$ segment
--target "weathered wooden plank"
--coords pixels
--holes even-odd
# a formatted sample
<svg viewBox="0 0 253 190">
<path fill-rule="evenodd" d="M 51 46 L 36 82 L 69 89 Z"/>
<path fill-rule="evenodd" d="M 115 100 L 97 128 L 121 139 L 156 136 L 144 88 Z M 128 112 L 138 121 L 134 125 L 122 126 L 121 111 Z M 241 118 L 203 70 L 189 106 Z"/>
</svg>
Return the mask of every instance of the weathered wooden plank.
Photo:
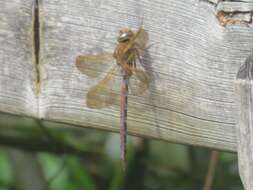
<svg viewBox="0 0 253 190">
<path fill-rule="evenodd" d="M 6 112 L 36 116 L 37 105 L 33 90 L 33 79 L 34 75 L 33 70 L 33 37 L 32 33 L 33 29 L 32 25 L 33 21 L 32 16 L 32 12 L 33 0 L 25 0 L 23 1 L 12 0 L 8 1 L 1 1 L 0 4 L 0 71 L 0 110 Z"/>
<path fill-rule="evenodd" d="M 253 39 L 252 26 L 239 25 L 223 27 L 217 22 L 215 5 L 207 2 L 194 0 L 178 1 L 171 0 L 167 1 L 158 0 L 152 1 L 145 0 L 139 1 L 110 0 L 104 1 L 62 0 L 61 2 L 54 0 L 42 0 L 39 6 L 40 13 L 41 41 L 40 61 L 41 93 L 35 98 L 32 81 L 32 65 L 28 68 L 26 89 L 22 91 L 27 102 L 22 106 L 28 110 L 22 110 L 24 114 L 55 121 L 77 125 L 115 131 L 119 131 L 119 107 L 115 106 L 100 110 L 88 109 L 85 104 L 85 95 L 90 88 L 100 80 L 93 80 L 79 73 L 75 65 L 76 55 L 106 51 L 113 51 L 119 29 L 123 27 L 138 28 L 143 18 L 145 29 L 150 33 L 150 44 L 154 44 L 146 53 L 145 62 L 154 78 L 148 91 L 141 97 L 129 96 L 129 133 L 136 135 L 182 143 L 197 145 L 232 151 L 236 150 L 235 128 L 237 107 L 235 103 L 234 86 L 233 82 L 237 71 L 252 46 Z M 20 114 L 17 110 L 12 109 L 8 112 Z M 21 93 L 20 88 L 16 94 Z M 5 111 L 4 106 L 0 110 Z M 100 79 L 107 71 L 105 70 Z M 25 44 L 26 40 L 20 44 Z"/>
<path fill-rule="evenodd" d="M 238 154 L 239 168 L 240 176 L 246 190 L 251 190 L 253 187 L 252 176 L 253 178 L 253 164 L 252 166 L 253 158 L 253 146 L 252 142 L 253 136 L 253 123 L 252 119 L 253 113 L 253 103 L 252 105 L 253 97 L 252 95 L 253 91 L 253 80 L 252 82 L 253 74 L 253 52 L 248 57 L 244 65 L 243 64 L 238 73 L 236 82 L 238 101 L 239 108 L 237 132 L 238 139 L 237 150 Z"/>
</svg>

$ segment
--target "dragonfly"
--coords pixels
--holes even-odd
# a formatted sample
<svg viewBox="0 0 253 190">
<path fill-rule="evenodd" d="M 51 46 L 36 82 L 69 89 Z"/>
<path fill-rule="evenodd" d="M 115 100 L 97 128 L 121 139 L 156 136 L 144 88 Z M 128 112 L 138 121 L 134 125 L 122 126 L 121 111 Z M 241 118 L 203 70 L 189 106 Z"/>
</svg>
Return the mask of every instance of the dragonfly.
<svg viewBox="0 0 253 190">
<path fill-rule="evenodd" d="M 109 72 L 106 72 L 106 76 L 95 85 L 88 90 L 86 97 L 86 106 L 93 109 L 100 109 L 119 104 L 120 102 L 120 149 L 121 151 L 120 156 L 125 168 L 126 162 L 127 125 L 127 116 L 128 94 L 137 95 L 141 95 L 148 89 L 150 81 L 150 77 L 143 61 L 144 53 L 147 48 L 149 36 L 146 30 L 141 26 L 136 32 L 129 28 L 124 28 L 120 29 L 116 47 L 113 52 L 105 52 L 94 54 L 81 55 L 76 58 L 76 66 L 80 72 L 89 77 L 99 77 L 100 74 L 104 73 L 106 68 L 111 65 Z"/>
</svg>

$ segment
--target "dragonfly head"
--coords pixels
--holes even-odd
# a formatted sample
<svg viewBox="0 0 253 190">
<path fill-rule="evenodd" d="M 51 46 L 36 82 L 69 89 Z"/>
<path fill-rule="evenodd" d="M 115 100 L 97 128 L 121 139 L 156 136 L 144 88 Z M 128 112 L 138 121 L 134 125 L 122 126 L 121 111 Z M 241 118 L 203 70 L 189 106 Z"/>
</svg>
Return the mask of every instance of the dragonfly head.
<svg viewBox="0 0 253 190">
<path fill-rule="evenodd" d="M 124 28 L 122 29 L 121 29 L 119 33 L 120 33 L 118 38 L 118 42 L 121 43 L 122 42 L 126 42 L 130 40 L 134 34 L 133 31 L 128 28 Z"/>
</svg>

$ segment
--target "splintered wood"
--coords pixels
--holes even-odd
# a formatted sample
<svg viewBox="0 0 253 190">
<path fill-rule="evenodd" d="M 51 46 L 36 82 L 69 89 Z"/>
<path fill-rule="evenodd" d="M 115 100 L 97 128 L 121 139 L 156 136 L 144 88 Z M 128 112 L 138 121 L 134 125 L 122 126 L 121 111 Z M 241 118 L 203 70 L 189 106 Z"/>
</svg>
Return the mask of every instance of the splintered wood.
<svg viewBox="0 0 253 190">
<path fill-rule="evenodd" d="M 237 18 L 233 18 L 232 15 L 236 14 L 234 13 L 227 13 L 223 11 L 219 11 L 216 16 L 221 26 L 225 26 L 224 27 L 228 25 L 247 25 L 247 26 L 252 23 L 252 17 L 248 20 L 241 19 Z"/>
</svg>

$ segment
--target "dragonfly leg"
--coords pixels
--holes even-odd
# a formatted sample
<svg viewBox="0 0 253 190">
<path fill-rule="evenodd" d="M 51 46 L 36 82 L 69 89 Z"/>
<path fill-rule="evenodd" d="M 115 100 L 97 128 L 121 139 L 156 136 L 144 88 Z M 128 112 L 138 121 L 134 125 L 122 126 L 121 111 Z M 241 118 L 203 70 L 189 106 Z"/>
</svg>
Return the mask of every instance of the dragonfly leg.
<svg viewBox="0 0 253 190">
<path fill-rule="evenodd" d="M 145 69 L 144 64 L 141 58 L 140 53 L 137 47 L 136 49 L 135 47 L 134 52 L 135 50 L 135 55 L 142 66 L 143 66 Z M 136 62 L 135 64 L 135 69 L 136 67 Z M 136 59 L 135 58 L 135 60 L 136 60 Z"/>
</svg>

